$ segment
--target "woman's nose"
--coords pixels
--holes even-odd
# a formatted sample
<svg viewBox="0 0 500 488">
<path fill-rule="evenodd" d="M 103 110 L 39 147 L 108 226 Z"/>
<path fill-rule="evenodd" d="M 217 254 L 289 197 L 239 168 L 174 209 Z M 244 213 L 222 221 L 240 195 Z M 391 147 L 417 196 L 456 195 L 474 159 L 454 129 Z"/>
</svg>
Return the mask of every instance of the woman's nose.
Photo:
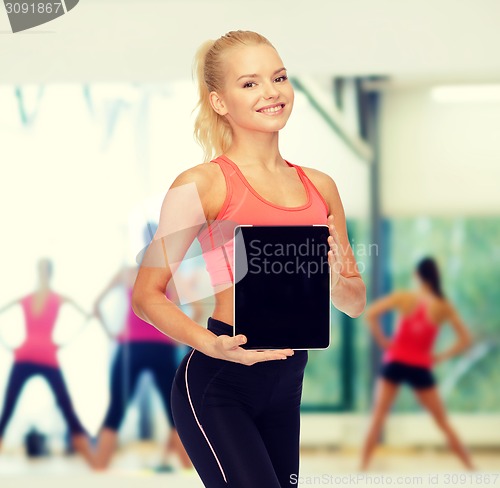
<svg viewBox="0 0 500 488">
<path fill-rule="evenodd" d="M 273 98 L 279 95 L 279 91 L 274 83 L 269 83 L 264 85 L 264 97 L 267 98 Z"/>
</svg>

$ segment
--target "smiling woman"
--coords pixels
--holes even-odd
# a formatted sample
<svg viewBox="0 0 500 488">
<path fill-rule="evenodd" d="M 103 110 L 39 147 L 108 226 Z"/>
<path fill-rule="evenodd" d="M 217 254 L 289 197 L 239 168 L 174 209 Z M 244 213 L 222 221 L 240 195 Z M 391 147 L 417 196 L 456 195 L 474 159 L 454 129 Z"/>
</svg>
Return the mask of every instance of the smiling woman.
<svg viewBox="0 0 500 488">
<path fill-rule="evenodd" d="M 274 122 L 282 124 L 276 130 L 280 129 L 285 125 L 293 106 L 294 92 L 286 74 L 286 70 L 276 50 L 266 38 L 257 33 L 247 31 L 243 34 L 239 31 L 227 33 L 215 42 L 207 40 L 198 50 L 196 67 L 198 80 L 204 80 L 199 86 L 199 101 L 196 107 L 199 111 L 195 123 L 195 136 L 205 150 L 205 159 L 210 160 L 214 155 L 225 153 L 234 142 L 235 137 L 233 121 L 247 126 L 252 120 L 256 122 L 266 120 L 256 114 L 273 117 L 280 116 Z M 241 57 L 239 51 L 245 45 L 245 56 Z M 279 91 L 280 96 L 278 101 L 272 100 Z M 262 97 L 263 88 L 266 92 L 266 96 Z M 253 119 L 247 118 L 251 114 Z"/>
<path fill-rule="evenodd" d="M 328 225 L 329 237 L 325 245 L 331 270 L 331 301 L 339 309 L 352 316 L 359 316 L 364 308 L 366 292 L 349 243 L 343 207 L 335 182 L 325 173 L 290 163 L 281 156 L 278 145 L 279 131 L 287 124 L 294 102 L 294 92 L 279 54 L 266 38 L 255 32 L 231 31 L 215 41 L 206 41 L 197 52 L 195 62 L 199 91 L 198 112 L 195 123 L 195 135 L 204 150 L 206 161 L 183 172 L 173 181 L 162 206 L 157 233 L 147 251 L 136 279 L 132 301 L 135 312 L 159 330 L 192 348 L 183 359 L 177 371 L 172 389 L 172 411 L 178 433 L 205 486 L 213 488 L 232 486 L 278 488 L 295 485 L 291 476 L 299 472 L 300 432 L 300 410 L 304 372 L 308 359 L 308 350 L 281 349 L 260 351 L 242 348 L 247 338 L 233 333 L 233 295 L 232 230 L 235 225 Z M 165 288 L 195 238 L 199 240 L 215 292 L 215 308 L 206 328 L 200 327 L 164 296 Z M 194 183 L 197 191 L 194 199 L 181 203 L 174 195 Z M 199 208 L 208 223 L 193 218 L 193 208 Z"/>
</svg>

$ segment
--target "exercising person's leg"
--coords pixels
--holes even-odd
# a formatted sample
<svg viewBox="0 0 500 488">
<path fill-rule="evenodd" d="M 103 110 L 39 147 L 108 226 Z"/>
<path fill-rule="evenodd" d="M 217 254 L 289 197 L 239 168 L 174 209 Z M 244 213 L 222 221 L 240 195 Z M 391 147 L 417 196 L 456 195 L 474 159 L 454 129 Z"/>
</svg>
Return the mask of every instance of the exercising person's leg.
<svg viewBox="0 0 500 488">
<path fill-rule="evenodd" d="M 153 374 L 154 380 L 160 394 L 168 421 L 171 427 L 175 426 L 172 414 L 171 401 L 171 390 L 177 367 L 176 352 L 176 346 L 172 344 L 152 343 L 148 353 L 149 357 L 148 366 L 151 370 Z"/>
<path fill-rule="evenodd" d="M 86 431 L 76 414 L 65 382 L 61 370 L 55 367 L 40 366 L 39 374 L 45 377 L 53 392 L 57 403 L 67 423 L 72 435 L 77 435 L 86 434 Z"/>
<path fill-rule="evenodd" d="M 379 377 L 376 383 L 374 399 L 370 423 L 368 431 L 366 435 L 362 449 L 361 463 L 360 470 L 366 470 L 379 439 L 382 428 L 386 417 L 397 395 L 399 388 L 399 384 L 383 377 Z"/>
<path fill-rule="evenodd" d="M 178 364 L 177 357 L 177 346 L 173 344 L 153 343 L 149 355 L 149 367 L 152 371 L 157 388 L 161 398 L 170 427 L 170 433 L 167 441 L 164 447 L 164 455 L 167 459 L 171 452 L 176 452 L 178 455 L 183 467 L 188 468 L 193 466 L 176 430 L 172 413 L 171 398 L 171 394 L 172 386 Z"/>
<path fill-rule="evenodd" d="M 467 450 L 452 427 L 448 419 L 447 414 L 436 387 L 432 386 L 433 387 L 418 389 L 414 389 L 415 394 L 422 406 L 430 412 L 438 426 L 444 433 L 450 448 L 456 454 L 466 467 L 468 469 L 473 470 L 474 468 L 469 454 Z"/>
<path fill-rule="evenodd" d="M 108 467 L 113 454 L 117 447 L 118 435 L 118 431 L 124 418 L 127 406 L 134 393 L 139 376 L 142 370 L 142 366 L 136 359 L 136 355 L 134 350 L 135 344 L 126 343 L 120 345 L 113 362 L 111 374 L 110 387 L 110 404 L 101 429 L 94 461 L 94 467 L 98 470 L 103 470 Z"/>
<path fill-rule="evenodd" d="M 3 437 L 7 426 L 12 416 L 21 391 L 24 384 L 30 376 L 36 373 L 36 367 L 29 363 L 14 363 L 11 370 L 6 388 L 4 406 L 0 420 L 0 448 L 1 446 Z"/>
<path fill-rule="evenodd" d="M 39 374 L 45 377 L 55 395 L 56 401 L 66 421 L 72 436 L 72 444 L 76 451 L 80 453 L 91 466 L 93 465 L 93 457 L 92 450 L 87 433 L 80 421 L 75 411 L 65 382 L 61 370 L 55 367 L 39 366 Z"/>
</svg>

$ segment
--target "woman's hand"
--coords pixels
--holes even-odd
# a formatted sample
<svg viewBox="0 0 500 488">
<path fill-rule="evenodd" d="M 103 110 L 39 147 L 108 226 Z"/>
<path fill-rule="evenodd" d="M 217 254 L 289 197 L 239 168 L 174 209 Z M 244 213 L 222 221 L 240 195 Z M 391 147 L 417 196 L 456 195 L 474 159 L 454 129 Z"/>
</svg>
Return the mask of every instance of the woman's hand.
<svg viewBox="0 0 500 488">
<path fill-rule="evenodd" d="M 115 336 L 109 331 L 105 323 L 105 322 L 104 318 L 100 310 L 98 302 L 96 302 L 88 318 L 94 317 L 98 319 L 100 324 L 105 332 L 109 339 L 114 340 Z"/>
<path fill-rule="evenodd" d="M 93 307 L 91 312 L 92 316 L 96 317 L 97 319 L 102 321 L 102 316 L 100 311 L 99 304 L 96 302 Z"/>
<path fill-rule="evenodd" d="M 380 340 L 379 345 L 381 349 L 385 350 L 389 349 L 392 345 L 392 340 L 387 338 L 384 338 Z"/>
<path fill-rule="evenodd" d="M 432 356 L 432 365 L 434 366 L 442 362 L 446 359 L 443 355 L 439 354 L 437 354 Z"/>
<path fill-rule="evenodd" d="M 329 235 L 328 239 L 328 243 L 330 247 L 330 251 L 328 253 L 328 258 L 329 264 L 331 268 L 331 289 L 333 290 L 340 280 L 342 270 L 343 270 L 342 254 L 340 251 L 340 241 L 337 232 L 333 223 L 334 219 L 334 215 L 329 215 L 327 220 L 327 224 L 329 228 L 330 237 Z"/>
<path fill-rule="evenodd" d="M 213 344 L 211 356 L 216 358 L 243 364 L 249 366 L 262 361 L 285 359 L 294 354 L 293 349 L 287 349 L 265 350 L 261 351 L 255 350 L 247 350 L 239 346 L 246 342 L 246 337 L 241 334 L 236 336 L 220 335 L 216 337 Z"/>
</svg>

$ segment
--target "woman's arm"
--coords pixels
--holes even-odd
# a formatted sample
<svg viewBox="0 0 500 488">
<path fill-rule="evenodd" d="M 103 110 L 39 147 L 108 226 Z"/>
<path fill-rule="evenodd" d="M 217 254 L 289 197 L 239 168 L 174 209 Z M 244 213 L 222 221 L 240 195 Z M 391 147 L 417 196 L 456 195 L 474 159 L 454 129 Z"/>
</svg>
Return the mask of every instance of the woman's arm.
<svg viewBox="0 0 500 488">
<path fill-rule="evenodd" d="M 396 291 L 373 302 L 366 310 L 365 317 L 371 332 L 379 346 L 383 349 L 387 349 L 391 344 L 391 339 L 385 336 L 379 320 L 379 316 L 390 310 L 397 308 L 401 305 L 402 297 L 402 292 Z"/>
<path fill-rule="evenodd" d="M 97 317 L 102 321 L 102 318 L 99 307 L 102 300 L 112 289 L 121 284 L 125 283 L 125 277 L 126 269 L 120 269 L 113 277 L 108 284 L 95 299 L 93 309 L 93 314 Z"/>
<path fill-rule="evenodd" d="M 447 305 L 448 310 L 447 319 L 451 324 L 458 338 L 454 345 L 448 349 L 434 356 L 434 365 L 461 353 L 472 345 L 473 341 L 472 336 L 466 326 L 463 322 L 454 306 L 448 302 Z"/>
<path fill-rule="evenodd" d="M 201 299 L 198 298 L 197 291 L 198 281 L 201 279 L 200 274 L 198 269 L 194 269 L 181 277 L 181 282 L 180 286 L 177 286 L 179 280 L 176 280 L 176 285 L 177 293 L 180 287 L 184 303 L 188 303 L 190 307 L 190 315 L 193 321 L 199 324 L 203 318 L 203 308 Z"/>
<path fill-rule="evenodd" d="M 92 312 L 92 315 L 98 318 L 99 322 L 107 336 L 112 340 L 115 338 L 114 334 L 109 330 L 107 326 L 100 310 L 100 303 L 102 300 L 113 288 L 126 282 L 126 277 L 125 275 L 127 271 L 124 267 L 116 273 L 108 284 L 95 299 Z"/>
<path fill-rule="evenodd" d="M 62 343 L 57 343 L 57 347 L 64 347 L 72 343 L 75 338 L 80 335 L 83 331 L 90 323 L 90 319 L 94 316 L 94 312 L 88 312 L 76 302 L 72 299 L 64 295 L 59 295 L 62 303 L 66 303 L 71 305 L 83 315 L 85 319 L 75 333 L 73 333 L 70 339 L 68 339 Z"/>
<path fill-rule="evenodd" d="M 329 207 L 329 215 L 326 223 L 330 229 L 330 236 L 328 240 L 331 250 L 328 257 L 331 268 L 332 281 L 331 300 L 335 307 L 339 310 L 354 318 L 361 315 L 366 305 L 366 287 L 359 272 L 353 252 L 349 242 L 343 205 L 335 182 L 328 174 L 307 167 L 308 173 L 314 180 Z"/>
<path fill-rule="evenodd" d="M 88 312 L 76 302 L 72 299 L 64 295 L 59 295 L 63 303 L 67 303 L 74 307 L 77 310 L 88 319 L 94 315 L 92 312 Z"/>
<path fill-rule="evenodd" d="M 170 300 L 165 295 L 166 286 L 174 274 L 199 231 L 210 220 L 209 216 L 213 214 L 211 207 L 215 173 L 213 167 L 203 163 L 181 173 L 174 181 L 166 195 L 161 209 L 158 229 L 152 241 L 146 250 L 135 282 L 132 297 L 132 306 L 135 313 L 160 331 L 177 341 L 190 346 L 209 356 L 250 365 L 256 362 L 273 359 L 283 359 L 293 354 L 293 350 L 289 349 L 270 351 L 260 351 L 246 350 L 239 346 L 247 340 L 242 334 L 234 337 L 226 335 L 218 336 L 195 322 Z"/>
<path fill-rule="evenodd" d="M 0 313 L 3 313 L 4 311 L 17 304 L 21 301 L 21 298 L 17 298 L 19 299 L 14 300 L 10 302 L 9 302 L 2 307 L 0 309 Z"/>
<path fill-rule="evenodd" d="M 19 298 L 14 300 L 13 300 L 4 305 L 1 309 L 0 307 L 0 313 L 2 313 L 13 306 L 21 302 L 21 298 Z M 12 350 L 2 339 L 1 334 L 0 336 L 0 344 L 10 351 Z"/>
</svg>

